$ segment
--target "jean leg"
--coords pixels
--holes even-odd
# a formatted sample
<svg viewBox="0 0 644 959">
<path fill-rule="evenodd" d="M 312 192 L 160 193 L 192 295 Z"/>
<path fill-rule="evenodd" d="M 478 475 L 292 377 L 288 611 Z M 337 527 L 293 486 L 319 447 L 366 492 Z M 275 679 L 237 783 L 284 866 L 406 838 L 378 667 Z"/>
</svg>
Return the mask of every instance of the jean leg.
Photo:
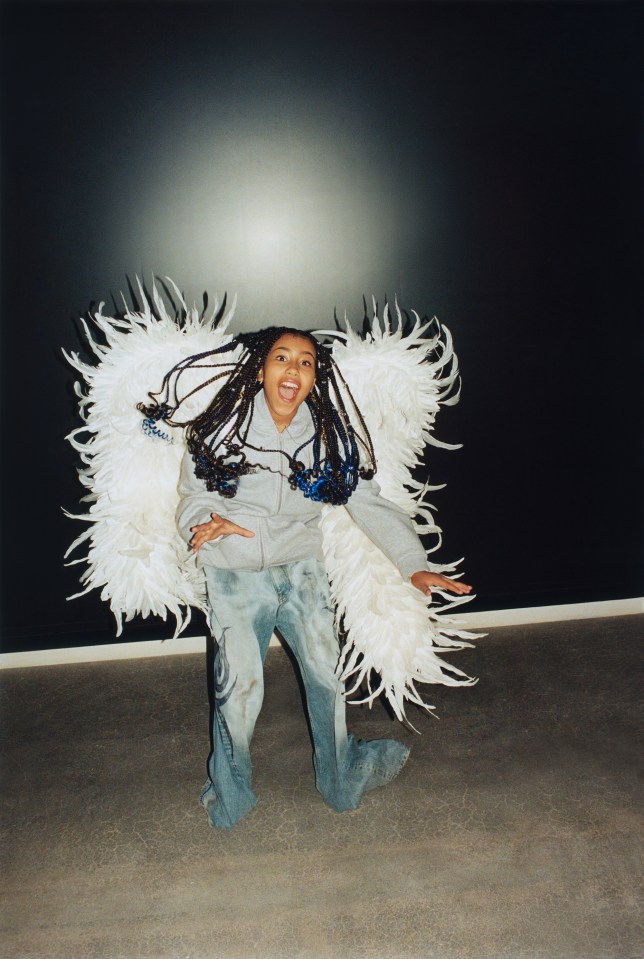
<svg viewBox="0 0 644 959">
<path fill-rule="evenodd" d="M 253 808 L 257 800 L 251 788 L 252 771 L 250 745 L 255 725 L 263 700 L 263 665 L 269 642 L 275 626 L 277 599 L 271 579 L 266 573 L 222 570 L 207 566 L 206 572 L 211 628 L 216 645 L 214 667 L 214 701 L 212 705 L 213 750 L 208 761 L 209 778 L 199 799 L 208 813 L 210 824 L 216 828 L 230 828 Z"/>
<path fill-rule="evenodd" d="M 316 786 L 327 804 L 338 811 L 357 808 L 365 792 L 389 782 L 398 774 L 409 754 L 408 748 L 399 742 L 387 739 L 370 741 L 357 740 L 347 732 L 343 684 L 339 680 L 336 671 L 339 655 L 339 646 L 334 626 L 334 617 L 325 570 L 319 562 L 312 560 L 289 564 L 287 568 L 291 583 L 288 600 L 279 607 L 277 627 L 294 653 L 301 671 L 313 739 Z"/>
</svg>

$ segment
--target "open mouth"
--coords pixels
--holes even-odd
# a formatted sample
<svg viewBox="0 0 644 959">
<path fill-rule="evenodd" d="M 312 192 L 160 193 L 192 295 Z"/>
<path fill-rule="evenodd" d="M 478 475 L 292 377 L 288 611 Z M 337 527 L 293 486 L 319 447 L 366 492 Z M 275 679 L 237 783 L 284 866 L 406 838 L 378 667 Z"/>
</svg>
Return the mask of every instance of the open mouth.
<svg viewBox="0 0 644 959">
<path fill-rule="evenodd" d="M 294 401 L 299 391 L 300 387 L 299 383 L 291 380 L 285 380 L 278 384 L 278 394 L 283 401 L 290 403 Z"/>
</svg>

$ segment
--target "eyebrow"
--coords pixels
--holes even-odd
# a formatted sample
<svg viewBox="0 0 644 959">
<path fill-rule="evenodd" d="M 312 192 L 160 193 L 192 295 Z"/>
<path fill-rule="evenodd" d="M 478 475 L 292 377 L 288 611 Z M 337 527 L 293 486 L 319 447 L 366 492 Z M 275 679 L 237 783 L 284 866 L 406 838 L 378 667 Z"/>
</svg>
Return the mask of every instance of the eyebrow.
<svg viewBox="0 0 644 959">
<path fill-rule="evenodd" d="M 312 351 L 306 350 L 296 351 L 289 347 L 283 347 L 274 347 L 271 352 L 291 352 L 289 353 L 297 352 L 301 355 L 305 354 L 315 359 L 315 355 Z"/>
</svg>

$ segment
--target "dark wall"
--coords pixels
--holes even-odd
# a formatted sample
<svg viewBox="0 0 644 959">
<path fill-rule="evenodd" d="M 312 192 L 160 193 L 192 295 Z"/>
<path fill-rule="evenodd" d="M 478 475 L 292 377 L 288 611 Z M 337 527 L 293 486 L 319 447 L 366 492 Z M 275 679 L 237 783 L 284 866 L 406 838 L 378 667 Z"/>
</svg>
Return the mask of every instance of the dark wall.
<svg viewBox="0 0 644 959">
<path fill-rule="evenodd" d="M 429 452 L 430 480 L 448 485 L 433 497 L 445 533 L 442 559 L 466 556 L 467 579 L 477 586 L 476 609 L 623 598 L 642 594 L 641 210 L 640 72 L 641 17 L 635 3 L 140 3 L 59 3 L 3 5 L 2 271 L 3 613 L 5 651 L 112 641 L 111 615 L 95 595 L 67 604 L 82 567 L 63 568 L 62 553 L 82 527 L 64 518 L 59 507 L 75 508 L 80 492 L 73 453 L 62 438 L 77 424 L 71 375 L 59 353 L 60 346 L 79 349 L 77 315 L 126 287 L 126 276 L 172 275 L 195 300 L 206 290 L 239 294 L 239 329 L 282 319 L 315 327 L 330 325 L 335 307 L 360 321 L 363 295 L 397 295 L 403 307 L 438 316 L 453 332 L 465 382 L 461 404 L 438 417 L 438 436 L 465 444 L 459 452 Z M 128 639 L 167 635 L 163 625 L 143 623 L 126 628 Z"/>
</svg>

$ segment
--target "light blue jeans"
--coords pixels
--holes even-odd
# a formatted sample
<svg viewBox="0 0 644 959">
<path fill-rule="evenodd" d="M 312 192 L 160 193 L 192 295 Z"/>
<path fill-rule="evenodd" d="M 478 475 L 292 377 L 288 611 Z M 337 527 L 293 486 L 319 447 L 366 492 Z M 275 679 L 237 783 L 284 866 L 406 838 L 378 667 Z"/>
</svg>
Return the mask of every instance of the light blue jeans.
<svg viewBox="0 0 644 959">
<path fill-rule="evenodd" d="M 295 656 L 303 682 L 313 742 L 316 786 L 326 803 L 338 812 L 357 808 L 365 791 L 387 784 L 395 777 L 408 757 L 409 748 L 393 740 L 359 741 L 347 733 L 343 687 L 335 672 L 340 650 L 334 628 L 334 614 L 324 567 L 317 560 L 305 560 L 254 572 L 226 570 L 205 566 L 213 636 L 215 640 L 213 726 L 213 749 L 208 764 L 209 777 L 200 798 L 214 828 L 230 828 L 251 810 L 257 801 L 251 787 L 252 770 L 250 752 L 251 739 L 263 699 L 263 664 L 273 631 L 277 629 Z"/>
</svg>

